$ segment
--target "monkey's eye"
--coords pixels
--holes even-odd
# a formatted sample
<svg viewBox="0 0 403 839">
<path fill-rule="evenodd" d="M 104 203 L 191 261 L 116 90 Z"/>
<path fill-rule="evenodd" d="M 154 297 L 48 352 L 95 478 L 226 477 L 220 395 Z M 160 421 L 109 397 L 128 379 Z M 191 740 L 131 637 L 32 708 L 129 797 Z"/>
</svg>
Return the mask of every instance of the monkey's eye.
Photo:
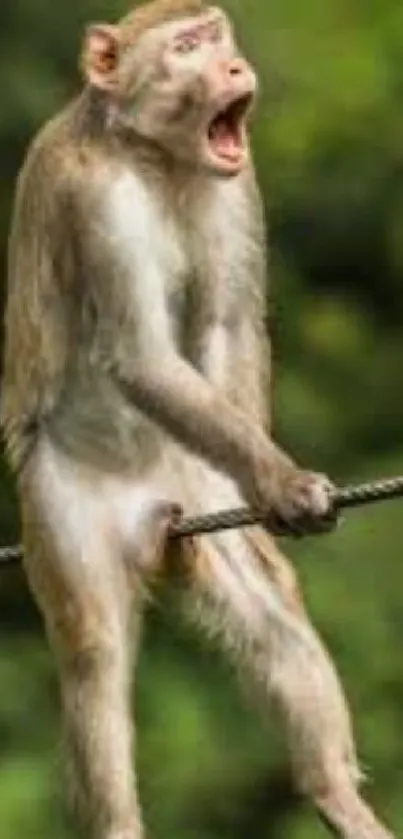
<svg viewBox="0 0 403 839">
<path fill-rule="evenodd" d="M 189 36 L 184 36 L 174 44 L 174 48 L 175 52 L 182 55 L 186 55 L 194 51 L 198 48 L 200 44 L 200 39 L 193 35 L 187 35 Z"/>
</svg>

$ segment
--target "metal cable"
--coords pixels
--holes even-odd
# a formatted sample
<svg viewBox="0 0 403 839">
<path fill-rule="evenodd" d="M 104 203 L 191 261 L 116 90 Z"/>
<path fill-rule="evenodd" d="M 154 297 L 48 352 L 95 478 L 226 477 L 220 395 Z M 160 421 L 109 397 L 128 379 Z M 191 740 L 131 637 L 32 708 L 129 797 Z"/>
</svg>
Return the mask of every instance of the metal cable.
<svg viewBox="0 0 403 839">
<path fill-rule="evenodd" d="M 215 533 L 219 531 L 244 527 L 259 524 L 263 524 L 276 535 L 294 535 L 287 530 L 285 525 L 277 520 L 271 515 L 245 508 L 239 508 L 208 515 L 182 519 L 172 527 L 170 538 L 181 538 L 187 536 Z M 357 507 L 372 503 L 403 497 L 403 476 L 395 478 L 376 481 L 359 485 L 348 486 L 336 491 L 334 503 L 337 510 Z"/>
<path fill-rule="evenodd" d="M 212 514 L 184 518 L 172 525 L 169 538 L 173 540 L 191 536 L 210 534 L 225 530 L 236 529 L 254 525 L 263 524 L 277 536 L 293 535 L 284 524 L 270 514 L 260 512 L 245 508 L 226 510 Z M 385 479 L 358 485 L 347 486 L 336 491 L 334 502 L 336 510 L 353 508 L 396 498 L 403 497 L 403 475 L 395 478 Z M 23 549 L 22 545 L 17 545 L 0 548 L 0 565 L 9 565 L 14 563 L 22 557 Z"/>
<path fill-rule="evenodd" d="M 22 558 L 23 552 L 23 545 L 14 545 L 0 548 L 0 565 L 8 565 L 14 563 Z"/>
</svg>

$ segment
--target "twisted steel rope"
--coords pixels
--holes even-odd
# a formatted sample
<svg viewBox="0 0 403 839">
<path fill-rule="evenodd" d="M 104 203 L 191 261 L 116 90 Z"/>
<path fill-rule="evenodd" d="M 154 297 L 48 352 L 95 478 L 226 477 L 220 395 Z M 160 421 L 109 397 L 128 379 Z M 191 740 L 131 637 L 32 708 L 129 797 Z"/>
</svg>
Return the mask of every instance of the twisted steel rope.
<svg viewBox="0 0 403 839">
<path fill-rule="evenodd" d="M 11 546 L 7 546 L 0 548 L 0 563 L 2 566 L 7 565 L 14 564 L 16 561 L 21 559 L 23 554 L 23 549 L 22 545 L 15 545 Z"/>
<path fill-rule="evenodd" d="M 245 508 L 239 508 L 208 515 L 182 519 L 171 529 L 171 538 L 182 538 L 186 536 L 209 534 L 224 530 L 233 529 L 260 524 L 264 524 L 276 535 L 287 535 L 287 530 L 283 523 L 279 523 L 271 515 Z M 347 509 L 396 498 L 403 497 L 403 475 L 399 477 L 371 482 L 358 485 L 347 486 L 336 491 L 334 502 L 337 510 Z"/>
<path fill-rule="evenodd" d="M 212 534 L 221 531 L 241 528 L 254 525 L 263 524 L 278 536 L 292 535 L 283 524 L 277 520 L 269 513 L 258 512 L 248 508 L 236 508 L 194 517 L 186 517 L 180 520 L 171 527 L 169 538 L 174 540 L 192 536 Z M 336 491 L 334 502 L 337 510 L 353 508 L 396 498 L 403 497 L 403 475 L 395 478 L 380 480 L 357 485 L 347 486 Z M 10 565 L 22 558 L 23 550 L 22 544 L 0 548 L 0 565 Z"/>
</svg>

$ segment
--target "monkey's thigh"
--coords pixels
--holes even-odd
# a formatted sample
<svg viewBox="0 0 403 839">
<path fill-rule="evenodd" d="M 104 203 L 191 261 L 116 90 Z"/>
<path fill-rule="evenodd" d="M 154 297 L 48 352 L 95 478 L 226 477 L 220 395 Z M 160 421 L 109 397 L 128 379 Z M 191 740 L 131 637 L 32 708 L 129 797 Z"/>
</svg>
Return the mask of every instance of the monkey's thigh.
<svg viewBox="0 0 403 839">
<path fill-rule="evenodd" d="M 62 635 L 74 645 L 74 636 L 82 638 L 84 633 L 105 635 L 123 629 L 132 600 L 140 595 L 140 576 L 148 574 L 159 545 L 157 537 L 163 532 L 155 523 L 163 520 L 164 506 L 151 482 L 140 481 L 101 474 L 82 466 L 66 456 L 45 439 L 38 446 L 21 484 L 21 508 L 26 571 L 31 585 L 53 635 Z"/>
<path fill-rule="evenodd" d="M 261 528 L 255 527 L 218 533 L 210 537 L 197 538 L 194 543 L 196 562 L 194 569 L 199 586 L 205 580 L 206 584 L 225 588 L 226 583 L 231 589 L 235 602 L 242 599 L 263 623 L 267 630 L 280 619 L 293 623 L 304 622 L 306 618 L 296 573 L 291 563 L 278 548 L 275 540 Z M 184 473 L 185 477 L 180 498 L 186 511 L 191 515 L 201 515 L 245 506 L 245 502 L 233 481 L 195 458 L 186 458 Z M 187 551 L 190 555 L 188 542 Z"/>
<path fill-rule="evenodd" d="M 140 819 L 132 768 L 132 727 L 129 689 L 133 648 L 132 641 L 139 637 L 132 619 L 139 620 L 141 599 L 139 588 L 133 585 L 125 566 L 123 541 L 128 535 L 123 529 L 117 484 L 106 481 L 78 467 L 48 444 L 42 444 L 24 477 L 22 488 L 22 513 L 26 568 L 31 585 L 44 616 L 50 642 L 56 654 L 60 678 L 69 798 L 88 830 L 86 834 L 102 839 L 137 839 L 141 836 Z M 139 495 L 132 489 L 133 518 L 142 511 L 133 503 Z"/>
</svg>

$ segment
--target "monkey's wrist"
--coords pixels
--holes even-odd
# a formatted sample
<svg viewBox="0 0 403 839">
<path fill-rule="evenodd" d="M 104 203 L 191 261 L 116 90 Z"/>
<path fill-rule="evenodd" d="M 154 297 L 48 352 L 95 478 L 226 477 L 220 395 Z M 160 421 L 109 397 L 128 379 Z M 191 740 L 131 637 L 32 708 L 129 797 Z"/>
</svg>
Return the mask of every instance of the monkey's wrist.
<svg viewBox="0 0 403 839">
<path fill-rule="evenodd" d="M 246 466 L 239 478 L 239 484 L 245 498 L 250 505 L 258 509 L 268 509 L 281 496 L 284 485 L 293 481 L 300 470 L 290 457 L 283 452 L 273 441 L 263 436 L 263 440 L 254 440 L 249 447 L 246 462 Z"/>
</svg>

